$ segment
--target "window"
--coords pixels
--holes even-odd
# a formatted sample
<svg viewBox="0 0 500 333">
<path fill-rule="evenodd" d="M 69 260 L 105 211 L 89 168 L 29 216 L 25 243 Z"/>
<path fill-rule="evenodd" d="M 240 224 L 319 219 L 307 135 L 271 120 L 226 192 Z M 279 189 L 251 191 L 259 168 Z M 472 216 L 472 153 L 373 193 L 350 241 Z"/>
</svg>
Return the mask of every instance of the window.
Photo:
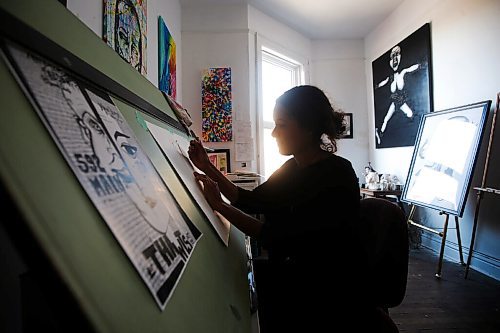
<svg viewBox="0 0 500 333">
<path fill-rule="evenodd" d="M 261 102 L 261 108 L 259 114 L 259 120 L 260 128 L 259 132 L 260 160 L 260 172 L 266 179 L 287 160 L 291 157 L 289 156 L 284 156 L 280 154 L 275 140 L 271 134 L 274 127 L 273 115 L 276 99 L 287 90 L 303 83 L 303 66 L 298 62 L 277 53 L 262 46 L 261 55 Z"/>
</svg>

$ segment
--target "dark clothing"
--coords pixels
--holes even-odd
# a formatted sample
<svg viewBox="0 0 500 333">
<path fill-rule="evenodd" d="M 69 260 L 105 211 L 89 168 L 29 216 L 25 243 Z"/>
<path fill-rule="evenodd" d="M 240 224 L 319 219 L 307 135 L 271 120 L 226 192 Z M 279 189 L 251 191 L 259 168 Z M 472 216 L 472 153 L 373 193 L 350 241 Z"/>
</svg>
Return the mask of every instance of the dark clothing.
<svg viewBox="0 0 500 333">
<path fill-rule="evenodd" d="M 359 206 L 359 189 L 356 176 L 349 161 L 336 155 L 333 155 L 315 164 L 300 170 L 293 158 L 289 160 L 264 183 L 252 191 L 239 189 L 239 197 L 235 206 L 248 213 L 254 213 L 265 214 L 265 223 L 260 237 L 264 246 L 269 252 L 270 260 L 281 261 L 288 257 L 297 259 L 302 258 L 312 259 L 323 254 L 318 253 L 318 248 L 331 249 L 332 243 L 344 242 L 345 237 L 344 233 L 358 216 Z"/>
<path fill-rule="evenodd" d="M 359 188 L 356 176 L 349 160 L 333 155 L 305 168 L 299 168 L 293 158 L 289 160 L 264 183 L 252 191 L 239 189 L 239 199 L 234 205 L 247 213 L 258 213 L 264 215 L 264 223 L 260 237 L 263 247 L 268 250 L 269 259 L 265 277 L 260 279 L 266 290 L 266 307 L 270 312 L 263 315 L 271 317 L 272 331 L 293 331 L 301 327 L 320 327 L 324 329 L 331 325 L 338 326 L 339 322 L 353 320 L 348 317 L 354 314 L 356 319 L 369 309 L 363 302 L 365 293 L 362 281 L 365 277 L 362 270 L 365 257 L 355 229 L 359 219 Z M 259 300 L 259 272 L 255 271 Z"/>
</svg>

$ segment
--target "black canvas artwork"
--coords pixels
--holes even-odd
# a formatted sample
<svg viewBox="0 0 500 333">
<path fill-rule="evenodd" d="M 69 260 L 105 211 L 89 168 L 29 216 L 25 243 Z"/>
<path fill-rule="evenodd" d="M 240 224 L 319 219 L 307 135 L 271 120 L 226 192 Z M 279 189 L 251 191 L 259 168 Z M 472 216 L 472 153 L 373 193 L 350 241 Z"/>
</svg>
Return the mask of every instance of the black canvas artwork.
<svg viewBox="0 0 500 333">
<path fill-rule="evenodd" d="M 432 92 L 430 30 L 430 24 L 427 23 L 372 62 L 375 118 L 375 138 L 376 148 L 385 148 L 410 146 L 414 145 L 420 121 L 423 115 L 432 111 Z"/>
</svg>

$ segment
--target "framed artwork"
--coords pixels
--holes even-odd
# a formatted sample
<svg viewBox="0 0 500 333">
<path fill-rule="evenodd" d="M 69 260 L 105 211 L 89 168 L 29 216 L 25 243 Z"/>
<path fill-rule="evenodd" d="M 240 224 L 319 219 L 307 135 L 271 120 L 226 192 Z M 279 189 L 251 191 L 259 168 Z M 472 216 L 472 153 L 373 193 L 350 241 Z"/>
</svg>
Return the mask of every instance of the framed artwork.
<svg viewBox="0 0 500 333">
<path fill-rule="evenodd" d="M 158 16 L 158 63 L 159 69 L 158 73 L 159 79 L 159 89 L 169 95 L 175 100 L 176 98 L 176 44 L 162 17 Z"/>
<path fill-rule="evenodd" d="M 204 71 L 202 75 L 202 140 L 205 142 L 225 142 L 232 141 L 232 136 L 233 132 L 232 125 L 232 85 L 231 68 L 226 67 L 220 68 L 210 68 Z"/>
<path fill-rule="evenodd" d="M 408 146 L 414 145 L 420 121 L 424 115 L 432 111 L 431 49 L 430 42 L 430 24 L 427 23 L 372 62 L 375 130 L 374 128 L 376 148 L 386 148 Z"/>
<path fill-rule="evenodd" d="M 418 131 L 417 139 L 401 200 L 408 203 L 434 209 L 458 216 L 462 216 L 479 148 L 491 101 L 486 101 L 445 110 L 424 115 Z"/>
<path fill-rule="evenodd" d="M 211 149 L 211 150 L 207 152 L 209 159 L 213 165 L 217 167 L 217 169 L 223 173 L 227 173 L 230 172 L 230 149 Z"/>
<path fill-rule="evenodd" d="M 128 63 L 143 75 L 147 75 L 147 57 L 146 53 L 147 47 L 147 11 L 146 0 L 104 0 L 104 20 L 103 37 L 104 41 L 120 55 L 120 57 Z"/>
<path fill-rule="evenodd" d="M 345 139 L 349 138 L 353 138 L 353 114 L 351 113 L 345 113 L 344 118 L 346 128 L 344 132 L 341 137 L 341 138 Z"/>
</svg>

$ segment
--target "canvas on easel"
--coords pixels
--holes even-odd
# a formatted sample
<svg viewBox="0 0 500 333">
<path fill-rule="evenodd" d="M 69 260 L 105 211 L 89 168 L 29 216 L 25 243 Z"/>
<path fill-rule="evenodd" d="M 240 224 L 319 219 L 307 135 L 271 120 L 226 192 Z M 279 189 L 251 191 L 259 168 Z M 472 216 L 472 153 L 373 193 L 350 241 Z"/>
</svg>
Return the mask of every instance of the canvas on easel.
<svg viewBox="0 0 500 333">
<path fill-rule="evenodd" d="M 463 264 L 463 256 L 460 235 L 458 217 L 462 216 L 474 169 L 491 101 L 485 101 L 426 114 L 421 121 L 413 154 L 408 174 L 401 199 L 412 206 L 408 218 L 408 223 L 415 226 L 436 234 L 442 237 L 439 261 L 436 276 L 440 277 L 448 224 L 450 215 L 454 216 L 461 263 Z M 416 206 L 424 207 L 437 210 L 440 214 L 445 216 L 444 229 L 439 231 L 413 221 Z"/>
<path fill-rule="evenodd" d="M 470 182 L 491 101 L 485 101 L 477 103 L 445 110 L 424 115 L 420 125 L 409 171 L 402 196 L 402 201 L 413 204 L 434 209 L 458 216 L 462 215 L 468 190 L 470 186 Z"/>
</svg>

